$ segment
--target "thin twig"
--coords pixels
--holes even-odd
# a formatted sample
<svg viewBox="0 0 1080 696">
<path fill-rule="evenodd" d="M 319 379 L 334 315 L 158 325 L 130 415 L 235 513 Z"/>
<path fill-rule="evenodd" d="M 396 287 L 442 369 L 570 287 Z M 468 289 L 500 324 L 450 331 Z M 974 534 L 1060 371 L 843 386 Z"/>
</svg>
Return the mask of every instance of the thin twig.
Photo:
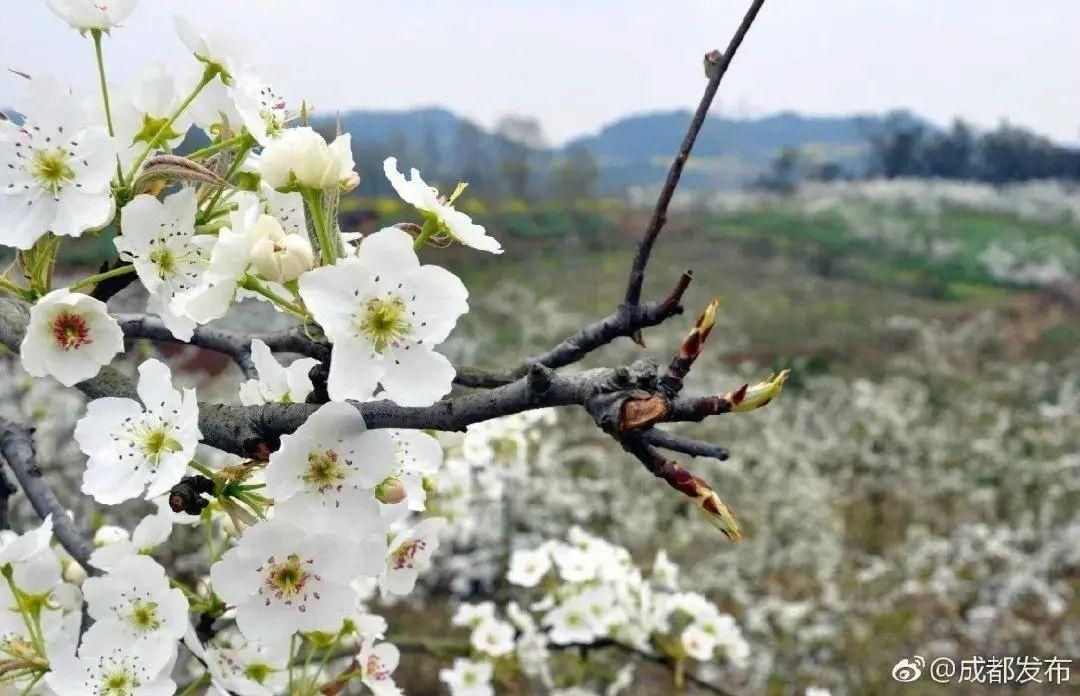
<svg viewBox="0 0 1080 696">
<path fill-rule="evenodd" d="M 667 219 L 667 212 L 692 149 L 722 79 L 765 0 L 754 0 L 728 45 L 727 50 L 718 57 L 715 52 L 706 57 L 707 62 L 711 60 L 708 83 L 671 167 L 657 201 L 649 223 L 641 240 L 629 276 L 624 303 L 633 306 L 640 302 L 645 271 L 654 244 Z"/>
<path fill-rule="evenodd" d="M 729 453 L 726 448 L 709 443 L 695 440 L 654 428 L 650 428 L 641 432 L 641 436 L 647 443 L 656 447 L 662 448 L 696 457 L 703 457 L 716 459 L 722 461 L 728 459 Z"/>
<path fill-rule="evenodd" d="M 14 473 L 22 489 L 38 516 L 43 519 L 52 514 L 54 535 L 66 551 L 90 574 L 97 572 L 88 562 L 94 546 L 78 530 L 73 521 L 44 478 L 36 463 L 33 443 L 29 430 L 0 416 L 0 454 Z"/>
<path fill-rule="evenodd" d="M 687 270 L 680 277 L 676 285 L 665 299 L 640 305 L 621 305 L 613 314 L 590 324 L 544 353 L 529 358 L 516 368 L 503 372 L 490 372 L 468 367 L 458 367 L 455 383 L 464 386 L 482 388 L 490 388 L 511 383 L 526 374 L 530 365 L 536 364 L 555 369 L 578 362 L 588 354 L 622 337 L 631 337 L 642 329 L 655 326 L 683 312 L 681 300 L 692 279 L 692 274 Z"/>
</svg>

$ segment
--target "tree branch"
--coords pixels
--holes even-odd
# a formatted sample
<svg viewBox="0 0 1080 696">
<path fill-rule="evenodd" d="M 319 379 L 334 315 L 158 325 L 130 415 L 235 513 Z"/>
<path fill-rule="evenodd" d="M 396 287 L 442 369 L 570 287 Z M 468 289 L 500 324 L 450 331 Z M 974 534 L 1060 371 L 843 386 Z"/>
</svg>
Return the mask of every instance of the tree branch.
<svg viewBox="0 0 1080 696">
<path fill-rule="evenodd" d="M 65 508 L 57 498 L 43 476 L 35 461 L 35 453 L 30 431 L 0 416 L 0 454 L 11 469 L 38 516 L 44 520 L 48 515 L 52 515 L 54 535 L 67 552 L 91 575 L 97 571 L 88 562 L 94 547 L 78 530 Z"/>
<path fill-rule="evenodd" d="M 245 334 L 204 326 L 197 327 L 189 341 L 177 339 L 157 315 L 131 313 L 113 315 L 128 338 L 143 338 L 161 342 L 195 346 L 227 355 L 233 359 L 247 378 L 255 378 L 257 374 L 251 358 L 251 342 L 256 339 L 262 340 L 274 352 L 292 352 L 325 360 L 329 358 L 330 350 L 328 346 L 309 339 L 299 327 L 282 331 L 260 334 Z"/>
<path fill-rule="evenodd" d="M 646 268 L 654 244 L 667 219 L 667 212 L 694 144 L 722 79 L 765 0 L 754 0 L 723 54 L 714 51 L 706 56 L 706 70 L 709 80 L 677 154 L 670 168 L 665 182 L 657 201 L 649 223 L 641 240 L 633 262 L 623 303 L 631 306 L 639 304 Z"/>
<path fill-rule="evenodd" d="M 631 337 L 644 328 L 655 326 L 683 312 L 681 300 L 692 279 L 691 271 L 686 271 L 680 277 L 675 287 L 664 300 L 651 302 L 641 305 L 621 305 L 613 314 L 590 324 L 544 353 L 527 359 L 519 366 L 505 372 L 489 372 L 472 368 L 459 368 L 455 383 L 470 387 L 489 388 L 510 383 L 525 375 L 530 365 L 537 364 L 554 369 L 569 365 L 579 361 L 588 354 L 621 337 Z"/>
</svg>

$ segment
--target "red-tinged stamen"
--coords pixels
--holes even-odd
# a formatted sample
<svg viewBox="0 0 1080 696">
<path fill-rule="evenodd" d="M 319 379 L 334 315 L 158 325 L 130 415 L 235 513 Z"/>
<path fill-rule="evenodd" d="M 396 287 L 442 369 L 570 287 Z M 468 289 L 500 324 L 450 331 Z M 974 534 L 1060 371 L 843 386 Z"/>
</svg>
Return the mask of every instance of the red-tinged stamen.
<svg viewBox="0 0 1080 696">
<path fill-rule="evenodd" d="M 90 330 L 86 319 L 81 315 L 65 311 L 57 315 L 52 322 L 52 333 L 57 344 L 63 351 L 77 349 L 93 342 L 90 336 Z"/>
</svg>

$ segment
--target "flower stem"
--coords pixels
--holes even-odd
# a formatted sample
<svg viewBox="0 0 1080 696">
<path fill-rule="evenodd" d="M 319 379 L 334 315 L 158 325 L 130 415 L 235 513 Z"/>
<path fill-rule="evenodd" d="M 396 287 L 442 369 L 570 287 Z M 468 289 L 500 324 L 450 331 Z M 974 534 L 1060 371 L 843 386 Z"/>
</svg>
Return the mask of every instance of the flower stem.
<svg viewBox="0 0 1080 696">
<path fill-rule="evenodd" d="M 191 160 L 203 159 L 219 152 L 244 143 L 250 136 L 244 133 L 208 146 L 190 153 L 186 157 Z"/>
<path fill-rule="evenodd" d="M 19 696 L 26 696 L 34 691 L 34 688 L 42 678 L 44 678 L 46 672 L 42 671 L 36 675 L 33 679 L 27 686 L 27 687 L 20 692 Z"/>
<path fill-rule="evenodd" d="M 196 680 L 187 686 L 183 691 L 179 692 L 177 696 L 192 696 L 200 689 L 208 684 L 211 678 L 209 671 L 204 671 L 202 675 Z"/>
<path fill-rule="evenodd" d="M 152 150 L 156 147 L 161 136 L 169 130 L 174 123 L 190 105 L 199 94 L 220 72 L 216 69 L 209 67 L 204 72 L 202 78 L 192 91 L 178 107 L 174 110 L 165 123 L 161 125 L 158 131 L 150 140 L 142 152 L 133 164 L 128 174 L 128 179 L 133 181 L 138 170 L 147 158 Z"/>
<path fill-rule="evenodd" d="M 12 595 L 16 603 L 16 606 L 23 620 L 31 641 L 38 655 L 45 656 L 45 646 L 44 641 L 39 632 L 40 628 L 35 628 L 36 623 L 29 614 L 23 603 L 22 596 L 13 579 L 13 570 L 10 563 L 3 568 L 3 574 Z"/>
<path fill-rule="evenodd" d="M 0 290 L 25 300 L 32 299 L 32 292 L 17 285 L 6 278 L 7 277 L 0 276 Z"/>
<path fill-rule="evenodd" d="M 414 251 L 418 251 L 424 246 L 428 239 L 434 235 L 438 230 L 439 223 L 433 215 L 426 218 L 420 234 L 414 241 Z"/>
<path fill-rule="evenodd" d="M 225 173 L 223 178 L 227 181 L 231 179 L 242 164 L 248 153 L 254 145 L 254 141 L 250 134 L 245 133 L 238 137 L 243 138 L 241 145 L 236 154 L 234 159 Z M 210 199 L 204 211 L 197 219 L 197 224 L 205 224 L 215 217 L 215 213 L 214 209 L 226 189 L 222 187 L 216 190 Z"/>
<path fill-rule="evenodd" d="M 92 29 L 91 34 L 94 44 L 95 54 L 107 128 L 110 136 L 115 136 L 115 131 L 111 111 L 110 99 L 105 72 L 102 50 L 102 31 L 98 29 Z M 119 156 L 118 154 L 116 167 L 117 175 L 117 183 L 119 187 L 124 187 L 124 178 Z"/>
<path fill-rule="evenodd" d="M 322 204 L 322 192 L 314 189 L 304 188 L 301 193 L 311 215 L 312 222 L 320 249 L 321 265 L 333 265 L 337 259 L 339 249 L 337 243 L 330 238 L 330 232 L 327 228 L 327 222 Z"/>
<path fill-rule="evenodd" d="M 239 284 L 243 288 L 261 295 L 282 309 L 300 318 L 306 318 L 306 312 L 298 305 L 282 297 L 267 287 L 257 279 L 249 275 L 245 275 L 241 280 Z"/>
<path fill-rule="evenodd" d="M 135 272 L 135 267 L 131 263 L 108 271 L 90 276 L 79 281 L 69 286 L 69 291 L 74 291 L 88 286 L 95 285 L 104 280 L 129 274 Z"/>
<path fill-rule="evenodd" d="M 294 672 L 294 658 L 296 654 L 296 642 L 297 634 L 293 633 L 290 637 L 290 643 L 288 669 L 288 686 L 287 693 L 293 694 Z"/>
</svg>

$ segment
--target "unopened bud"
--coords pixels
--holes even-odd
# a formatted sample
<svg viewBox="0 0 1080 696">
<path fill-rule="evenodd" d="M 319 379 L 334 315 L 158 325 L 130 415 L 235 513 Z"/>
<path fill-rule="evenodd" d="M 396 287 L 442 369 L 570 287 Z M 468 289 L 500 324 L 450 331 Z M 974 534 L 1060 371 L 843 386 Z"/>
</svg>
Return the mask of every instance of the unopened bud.
<svg viewBox="0 0 1080 696">
<path fill-rule="evenodd" d="M 385 504 L 396 504 L 406 499 L 407 493 L 404 483 L 397 477 L 391 476 L 386 479 L 377 486 L 375 490 L 375 495 L 376 499 Z"/>
<path fill-rule="evenodd" d="M 86 570 L 78 563 L 73 561 L 66 564 L 64 567 L 62 576 L 65 581 L 76 586 L 80 586 L 87 577 Z"/>
<path fill-rule="evenodd" d="M 252 264 L 262 279 L 274 282 L 287 282 L 295 279 L 314 266 L 314 254 L 310 243 L 304 236 L 297 234 L 286 234 L 277 220 L 269 215 L 262 215 L 248 233 L 248 239 Z"/>
<path fill-rule="evenodd" d="M 342 193 L 348 193 L 356 189 L 359 185 L 361 181 L 361 177 L 355 171 L 351 171 L 339 184 Z"/>
<path fill-rule="evenodd" d="M 112 525 L 104 525 L 95 532 L 93 539 L 94 546 L 101 547 L 111 544 L 130 540 L 130 534 L 126 529 Z"/>
<path fill-rule="evenodd" d="M 732 404 L 732 411 L 739 412 L 753 410 L 765 406 L 780 394 L 784 383 L 790 374 L 790 370 L 786 369 L 757 384 L 744 387 L 732 393 L 728 397 Z"/>
</svg>

